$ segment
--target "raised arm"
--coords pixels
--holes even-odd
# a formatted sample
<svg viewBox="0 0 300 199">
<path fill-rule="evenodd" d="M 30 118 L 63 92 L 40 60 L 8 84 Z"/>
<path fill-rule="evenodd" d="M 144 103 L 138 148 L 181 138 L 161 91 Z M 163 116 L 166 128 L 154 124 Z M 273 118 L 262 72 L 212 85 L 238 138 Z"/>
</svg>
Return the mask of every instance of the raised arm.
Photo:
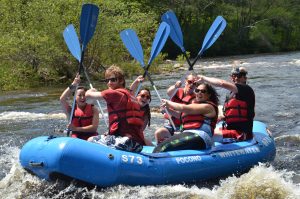
<svg viewBox="0 0 300 199">
<path fill-rule="evenodd" d="M 169 97 L 172 96 L 176 89 L 180 88 L 181 86 L 181 81 L 177 81 L 174 85 L 170 86 L 167 91 L 167 94 Z"/>
<path fill-rule="evenodd" d="M 72 92 L 75 91 L 77 85 L 78 86 L 80 82 L 80 76 L 81 75 L 77 74 L 71 85 L 64 90 L 60 97 L 60 102 L 62 109 L 66 115 L 68 119 L 70 117 L 71 107 L 69 103 L 68 104 L 68 99 L 71 95 Z"/>
<path fill-rule="evenodd" d="M 207 77 L 202 75 L 197 75 L 197 81 L 195 82 L 200 83 L 205 82 L 211 84 L 211 85 L 224 88 L 234 93 L 237 93 L 238 91 L 238 90 L 235 84 L 221 79 L 211 77 Z"/>
<path fill-rule="evenodd" d="M 103 99 L 103 97 L 100 91 L 98 91 L 95 89 L 89 89 L 88 92 L 87 90 L 85 95 L 87 100 L 98 100 Z"/>
<path fill-rule="evenodd" d="M 144 79 L 142 75 L 140 76 L 139 76 L 134 80 L 130 86 L 130 91 L 132 95 L 134 95 L 136 91 L 136 90 L 138 87 L 138 85 L 139 83 L 144 81 Z"/>
<path fill-rule="evenodd" d="M 193 115 L 200 114 L 204 115 L 208 117 L 213 117 L 217 114 L 213 106 L 212 105 L 203 103 L 204 104 L 195 104 L 197 103 L 187 105 L 173 102 L 168 100 L 164 100 L 163 102 L 163 106 L 164 106 L 179 112 L 188 114 Z"/>
</svg>

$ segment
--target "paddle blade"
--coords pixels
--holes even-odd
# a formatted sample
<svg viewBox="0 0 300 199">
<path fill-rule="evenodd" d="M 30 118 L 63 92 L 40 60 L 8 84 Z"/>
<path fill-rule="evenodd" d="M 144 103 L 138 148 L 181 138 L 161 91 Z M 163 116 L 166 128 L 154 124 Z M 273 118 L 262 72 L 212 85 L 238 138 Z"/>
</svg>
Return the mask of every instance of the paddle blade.
<svg viewBox="0 0 300 199">
<path fill-rule="evenodd" d="M 174 12 L 170 10 L 163 14 L 161 18 L 163 22 L 166 22 L 170 27 L 170 36 L 172 40 L 176 45 L 180 47 L 182 52 L 186 52 L 185 51 L 183 44 L 183 36 L 180 25 Z"/>
<path fill-rule="evenodd" d="M 80 35 L 82 46 L 82 51 L 84 51 L 88 43 L 91 39 L 95 31 L 96 26 L 98 18 L 99 13 L 99 9 L 96 5 L 90 4 L 85 4 L 82 6 L 82 10 L 80 20 Z"/>
<path fill-rule="evenodd" d="M 144 61 L 143 50 L 138 37 L 136 33 L 131 29 L 126 29 L 122 31 L 121 30 L 120 36 L 123 42 L 123 43 L 131 55 L 133 57 L 140 63 L 143 68 L 145 66 Z"/>
<path fill-rule="evenodd" d="M 73 25 L 71 24 L 65 28 L 65 29 L 63 33 L 64 40 L 67 45 L 68 48 L 72 55 L 80 62 L 81 58 L 81 52 L 79 40 L 77 34 Z"/>
<path fill-rule="evenodd" d="M 221 16 L 218 16 L 213 23 L 207 33 L 205 37 L 203 42 L 202 47 L 198 54 L 199 55 L 201 56 L 205 50 L 209 48 L 218 38 L 221 34 L 225 28 L 227 24 L 225 19 Z"/>
<path fill-rule="evenodd" d="M 155 36 L 155 38 L 152 45 L 151 54 L 150 58 L 148 62 L 148 65 L 149 67 L 155 57 L 159 54 L 165 44 L 166 41 L 170 33 L 170 27 L 167 23 L 163 22 L 160 25 L 158 30 Z"/>
</svg>

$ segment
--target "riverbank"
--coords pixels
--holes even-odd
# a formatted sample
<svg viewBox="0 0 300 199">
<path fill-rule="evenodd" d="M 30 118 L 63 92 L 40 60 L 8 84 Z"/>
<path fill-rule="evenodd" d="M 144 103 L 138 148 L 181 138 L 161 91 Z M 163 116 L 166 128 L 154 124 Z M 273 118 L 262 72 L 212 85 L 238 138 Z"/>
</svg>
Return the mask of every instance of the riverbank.
<svg viewBox="0 0 300 199">
<path fill-rule="evenodd" d="M 66 70 L 66 75 L 59 75 L 55 69 L 43 69 L 42 71 L 38 72 L 28 68 L 19 66 L 15 68 L 7 67 L 4 65 L 0 65 L 0 90 L 3 91 L 24 90 L 36 88 L 41 87 L 57 87 L 67 85 L 72 82 L 73 79 L 76 72 L 76 70 L 72 71 Z M 208 67 L 216 67 L 225 65 L 232 67 L 235 60 L 239 60 L 241 64 L 243 64 L 245 57 L 252 58 L 264 56 L 283 56 L 292 53 L 296 53 L 300 51 L 296 51 L 294 52 L 271 53 L 257 54 L 241 55 L 213 57 L 203 57 L 197 61 L 193 68 L 197 72 L 203 72 L 202 69 L 206 67 L 208 63 L 214 63 Z M 179 72 L 188 70 L 189 67 L 186 61 L 182 56 L 176 60 L 165 60 L 163 61 L 160 59 L 157 64 L 155 61 L 150 68 L 150 73 L 153 75 L 163 75 L 178 74 Z M 143 74 L 143 71 L 138 63 L 134 62 L 127 62 L 120 65 L 124 71 L 128 79 L 132 80 L 135 77 L 140 74 Z M 97 82 L 102 79 L 104 74 L 105 68 L 110 66 L 99 66 L 99 70 L 95 72 L 88 71 L 90 78 L 92 83 Z"/>
</svg>

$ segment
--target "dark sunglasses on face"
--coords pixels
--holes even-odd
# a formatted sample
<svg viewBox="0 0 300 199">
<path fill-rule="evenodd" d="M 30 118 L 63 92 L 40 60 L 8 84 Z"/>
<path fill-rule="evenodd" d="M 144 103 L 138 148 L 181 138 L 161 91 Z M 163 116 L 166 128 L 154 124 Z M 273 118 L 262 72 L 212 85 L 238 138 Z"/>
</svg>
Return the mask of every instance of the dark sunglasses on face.
<svg viewBox="0 0 300 199">
<path fill-rule="evenodd" d="M 195 85 L 195 82 L 190 80 L 187 80 L 187 83 L 191 85 Z"/>
<path fill-rule="evenodd" d="M 197 93 L 201 92 L 203 94 L 207 93 L 207 90 L 195 89 L 194 92 Z"/>
<path fill-rule="evenodd" d="M 117 82 L 118 79 L 116 78 L 110 78 L 103 80 L 107 83 L 109 83 L 109 81 L 113 82 Z"/>
<path fill-rule="evenodd" d="M 145 98 L 149 100 L 150 98 L 150 96 L 148 95 L 143 94 L 139 95 L 141 98 Z"/>
<path fill-rule="evenodd" d="M 246 77 L 246 74 L 242 73 L 238 74 L 232 74 L 231 77 L 233 78 L 237 77 L 235 78 L 240 78 L 244 76 Z"/>
</svg>

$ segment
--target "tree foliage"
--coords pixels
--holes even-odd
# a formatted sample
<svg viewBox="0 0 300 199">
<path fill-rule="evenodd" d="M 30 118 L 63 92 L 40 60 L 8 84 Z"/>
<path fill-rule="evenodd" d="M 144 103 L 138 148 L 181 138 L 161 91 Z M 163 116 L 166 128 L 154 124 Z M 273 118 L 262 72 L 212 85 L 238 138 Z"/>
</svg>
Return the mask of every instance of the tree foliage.
<svg viewBox="0 0 300 199">
<path fill-rule="evenodd" d="M 176 14 L 180 23 L 184 37 L 184 46 L 193 58 L 200 49 L 206 33 L 214 19 L 221 14 L 226 20 L 228 25 L 224 32 L 214 45 L 206 52 L 204 56 L 216 56 L 300 50 L 299 36 L 300 0 L 276 0 L 272 1 L 266 0 L 154 0 L 93 0 L 88 2 L 98 5 L 100 9 L 98 24 L 93 38 L 88 45 L 84 63 L 90 74 L 104 74 L 101 65 L 107 66 L 114 64 L 121 65 L 127 74 L 141 73 L 141 69 L 136 62 L 132 62 L 132 58 L 123 45 L 119 35 L 120 31 L 127 28 L 132 28 L 137 32 L 144 50 L 145 59 L 149 58 L 152 42 L 159 24 L 161 15 L 166 11 L 172 9 Z M 81 7 L 85 1 L 71 0 L 57 1 L 35 0 L 0 0 L 0 35 L 0 89 L 4 90 L 34 86 L 40 83 L 62 83 L 73 78 L 78 66 L 76 59 L 71 56 L 63 40 L 62 33 L 65 27 L 72 23 L 78 31 Z M 169 40 L 163 51 L 169 58 L 173 59 L 180 55 L 180 49 Z M 150 70 L 155 70 L 158 63 L 154 63 Z M 156 61 L 161 61 L 164 56 L 160 56 Z"/>
</svg>

